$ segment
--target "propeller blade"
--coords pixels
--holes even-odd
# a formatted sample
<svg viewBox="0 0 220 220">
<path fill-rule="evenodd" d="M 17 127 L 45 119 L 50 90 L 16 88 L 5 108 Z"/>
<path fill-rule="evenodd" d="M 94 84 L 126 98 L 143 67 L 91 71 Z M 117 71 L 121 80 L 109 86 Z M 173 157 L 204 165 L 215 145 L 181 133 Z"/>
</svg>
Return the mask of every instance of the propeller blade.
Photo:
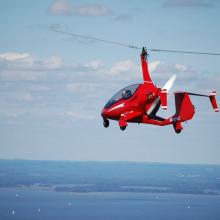
<svg viewBox="0 0 220 220">
<path fill-rule="evenodd" d="M 163 87 L 162 90 L 166 90 L 168 92 L 172 87 L 175 81 L 176 77 L 176 75 L 173 75 L 166 83 Z M 148 115 L 150 115 L 154 110 L 156 108 L 160 101 L 160 97 L 157 97 L 156 99 L 152 104 L 146 113 Z"/>
<path fill-rule="evenodd" d="M 175 81 L 176 77 L 176 75 L 173 75 L 166 83 L 163 87 L 162 89 L 166 89 L 167 91 L 168 92 L 172 87 Z"/>
</svg>

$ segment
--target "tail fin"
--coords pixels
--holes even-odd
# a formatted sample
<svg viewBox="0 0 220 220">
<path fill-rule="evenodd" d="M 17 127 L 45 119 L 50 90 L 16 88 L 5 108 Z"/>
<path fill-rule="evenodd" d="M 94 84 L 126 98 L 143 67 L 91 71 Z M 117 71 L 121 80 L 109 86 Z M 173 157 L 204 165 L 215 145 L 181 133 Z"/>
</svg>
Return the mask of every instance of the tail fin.
<svg viewBox="0 0 220 220">
<path fill-rule="evenodd" d="M 211 92 L 211 93 L 209 97 L 210 100 L 213 108 L 215 112 L 219 112 L 219 110 L 217 105 L 216 96 L 216 91 L 215 91 Z"/>
<path fill-rule="evenodd" d="M 214 90 L 209 96 L 207 95 L 193 93 L 183 92 L 176 92 L 175 95 L 176 112 L 174 116 L 170 118 L 170 120 L 173 124 L 174 129 L 176 133 L 180 133 L 183 128 L 182 127 L 181 122 L 183 122 L 192 119 L 195 113 L 195 109 L 194 106 L 191 101 L 190 96 L 191 95 L 198 96 L 209 97 L 210 100 L 213 108 L 217 113 L 219 111 L 216 100 L 216 93 Z"/>
<path fill-rule="evenodd" d="M 174 116 L 173 119 L 174 121 L 176 116 L 176 118 L 177 120 L 182 122 L 185 121 L 192 119 L 194 115 L 195 111 L 195 109 L 191 101 L 188 93 L 184 92 L 177 92 L 179 93 L 175 93 L 175 98 L 176 110 L 175 118 Z"/>
</svg>

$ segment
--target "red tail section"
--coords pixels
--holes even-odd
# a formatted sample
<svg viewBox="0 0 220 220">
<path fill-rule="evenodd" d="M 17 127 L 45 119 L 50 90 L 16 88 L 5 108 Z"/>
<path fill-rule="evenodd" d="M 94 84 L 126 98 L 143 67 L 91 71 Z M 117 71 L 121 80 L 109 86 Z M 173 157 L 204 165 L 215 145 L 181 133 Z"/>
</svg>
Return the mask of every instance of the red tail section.
<svg viewBox="0 0 220 220">
<path fill-rule="evenodd" d="M 176 116 L 178 121 L 186 121 L 192 119 L 194 115 L 195 111 L 195 109 L 190 99 L 189 94 L 184 92 L 179 92 L 181 93 L 175 93 L 175 100 L 176 108 L 176 112 L 175 116 Z"/>
<path fill-rule="evenodd" d="M 189 95 L 200 96 L 205 97 L 209 97 L 210 100 L 213 108 L 215 112 L 218 112 L 219 110 L 217 105 L 216 96 L 216 91 L 212 91 L 210 95 L 206 95 L 194 93 L 188 93 Z"/>
<path fill-rule="evenodd" d="M 215 112 L 219 112 L 218 106 L 217 105 L 216 96 L 216 92 L 215 91 L 211 92 L 211 93 L 209 97 L 213 108 Z"/>
</svg>

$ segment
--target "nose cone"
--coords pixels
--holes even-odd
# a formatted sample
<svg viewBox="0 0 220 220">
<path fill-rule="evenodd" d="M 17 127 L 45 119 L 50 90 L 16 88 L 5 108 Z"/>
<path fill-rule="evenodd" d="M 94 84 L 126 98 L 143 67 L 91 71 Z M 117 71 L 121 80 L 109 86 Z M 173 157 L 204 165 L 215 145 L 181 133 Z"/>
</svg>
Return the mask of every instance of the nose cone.
<svg viewBox="0 0 220 220">
<path fill-rule="evenodd" d="M 101 114 L 101 115 L 103 118 L 107 118 L 107 110 L 104 108 L 103 107 Z"/>
<path fill-rule="evenodd" d="M 122 110 L 124 109 L 118 108 L 121 106 L 117 107 L 119 106 L 115 106 L 111 107 L 106 109 L 107 108 L 103 108 L 102 112 L 101 113 L 102 117 L 108 119 L 118 120 L 119 117 L 120 119 L 120 116 L 123 111 Z"/>
<path fill-rule="evenodd" d="M 115 119 L 116 117 L 116 113 L 115 115 L 116 111 L 115 113 L 114 109 L 110 108 L 106 109 L 107 108 L 103 108 L 101 114 L 103 118 L 110 119 Z"/>
<path fill-rule="evenodd" d="M 103 108 L 101 113 L 102 117 L 108 119 L 106 118 L 111 119 L 113 116 L 114 118 L 114 111 L 112 111 L 110 107 L 109 109 Z"/>
</svg>

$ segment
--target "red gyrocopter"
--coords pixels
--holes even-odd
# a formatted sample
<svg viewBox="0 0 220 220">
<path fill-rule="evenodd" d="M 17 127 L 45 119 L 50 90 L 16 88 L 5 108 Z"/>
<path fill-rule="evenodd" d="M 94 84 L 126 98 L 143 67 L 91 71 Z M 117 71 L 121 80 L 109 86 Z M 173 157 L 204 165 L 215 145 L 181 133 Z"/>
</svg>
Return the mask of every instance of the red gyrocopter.
<svg viewBox="0 0 220 220">
<path fill-rule="evenodd" d="M 129 122 L 149 124 L 161 126 L 172 125 L 176 133 L 180 133 L 183 128 L 181 123 L 192 119 L 195 113 L 195 108 L 191 101 L 190 95 L 207 97 L 210 99 L 214 111 L 219 112 L 216 100 L 216 92 L 214 91 L 209 95 L 199 94 L 187 92 L 175 92 L 175 101 L 176 111 L 174 115 L 166 119 L 156 115 L 161 105 L 163 109 L 167 110 L 167 95 L 173 84 L 175 80 L 175 75 L 171 77 L 163 87 L 159 88 L 152 82 L 148 68 L 147 51 L 144 47 L 140 56 L 141 60 L 143 76 L 143 83 L 131 85 L 122 89 L 113 96 L 106 104 L 103 109 L 101 114 L 103 119 L 103 124 L 106 129 L 109 125 L 109 119 L 118 121 L 121 130 L 125 130 Z"/>
<path fill-rule="evenodd" d="M 148 56 L 146 48 L 142 48 L 141 59 L 143 78 L 143 84 L 135 84 L 124 88 L 115 94 L 105 105 L 101 113 L 103 120 L 103 124 L 106 129 L 109 125 L 109 119 L 118 121 L 121 130 L 125 130 L 129 122 L 151 124 L 161 126 L 172 125 L 176 133 L 180 133 L 183 128 L 181 123 L 192 119 L 195 113 L 195 108 L 191 101 L 190 95 L 207 97 L 210 99 L 213 109 L 217 112 L 219 111 L 216 100 L 216 90 L 207 95 L 187 92 L 174 92 L 176 111 L 174 115 L 166 119 L 156 115 L 161 105 L 163 109 L 167 110 L 167 95 L 175 80 L 175 75 L 171 77 L 163 87 L 159 88 L 152 82 L 148 68 L 147 56 Z M 52 31 L 70 36 L 76 39 L 81 39 L 95 42 L 98 41 L 104 43 L 131 48 L 132 49 L 141 49 L 140 47 L 110 40 L 107 40 L 91 36 L 73 33 L 60 29 L 59 25 L 53 25 L 48 28 Z M 187 54 L 208 55 L 220 56 L 220 53 L 201 52 L 191 51 L 174 50 L 156 49 L 148 48 L 149 51 L 175 53 Z"/>
</svg>

